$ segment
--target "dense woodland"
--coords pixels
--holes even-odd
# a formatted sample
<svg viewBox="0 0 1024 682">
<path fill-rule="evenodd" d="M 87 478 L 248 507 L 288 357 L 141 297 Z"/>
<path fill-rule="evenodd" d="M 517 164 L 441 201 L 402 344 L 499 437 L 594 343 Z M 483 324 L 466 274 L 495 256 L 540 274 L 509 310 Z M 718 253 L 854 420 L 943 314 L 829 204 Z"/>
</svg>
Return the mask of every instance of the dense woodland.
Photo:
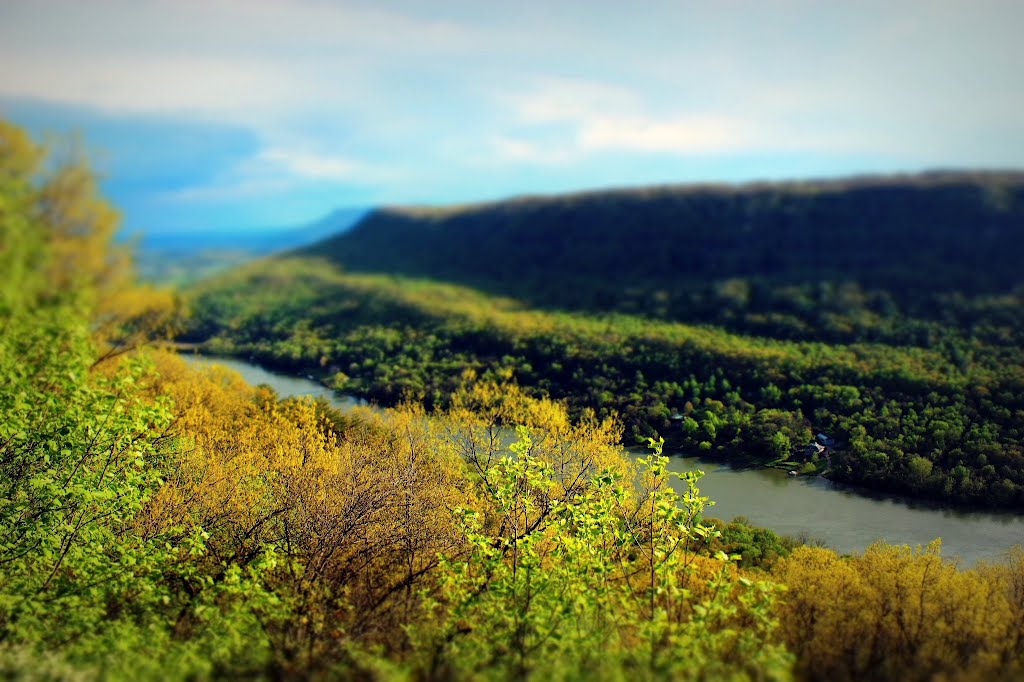
<svg viewBox="0 0 1024 682">
<path fill-rule="evenodd" d="M 942 324 L 965 328 L 991 340 L 1000 338 L 985 328 L 1020 313 L 1003 295 L 1019 292 L 1024 282 L 1019 260 L 1024 248 L 1024 173 L 933 173 L 924 175 L 732 186 L 682 186 L 532 198 L 453 208 L 388 208 L 372 212 L 353 229 L 297 253 L 302 256 L 327 257 L 348 272 L 377 272 L 458 283 L 492 294 L 512 297 L 536 308 L 628 313 L 686 322 L 710 322 L 737 331 L 774 337 L 836 342 L 869 341 L 922 345 L 940 340 Z"/>
<path fill-rule="evenodd" d="M 451 392 L 478 379 L 515 382 L 531 395 L 566 400 L 572 413 L 619 414 L 627 428 L 627 444 L 659 432 L 675 447 L 708 456 L 740 458 L 760 462 L 788 460 L 809 471 L 824 472 L 829 461 L 802 452 L 817 432 L 837 439 L 827 476 L 872 488 L 961 503 L 1000 506 L 1024 505 L 1024 369 L 1018 347 L 1020 302 L 1012 293 L 986 309 L 992 334 L 1005 339 L 995 344 L 951 325 L 929 323 L 943 341 L 923 345 L 869 341 L 833 343 L 738 333 L 722 327 L 657 320 L 636 315 L 543 311 L 456 285 L 391 276 L 342 273 L 330 262 L 283 257 L 260 262 L 200 285 L 191 297 L 194 315 L 183 338 L 204 343 L 208 351 L 244 355 L 287 370 L 317 373 L 337 389 L 392 405 L 407 397 L 433 407 L 446 405 Z"/>
<path fill-rule="evenodd" d="M 411 356 L 373 352 L 409 344 L 407 335 L 428 321 L 501 344 L 511 324 L 529 338 L 571 342 L 584 354 L 595 325 L 611 326 L 620 345 L 673 343 L 746 367 L 748 354 L 782 363 L 797 355 L 835 372 L 868 371 L 900 381 L 950 382 L 918 349 L 897 357 L 864 349 L 822 347 L 816 360 L 795 342 L 770 342 L 754 351 L 720 330 L 646 324 L 630 318 L 551 317 L 450 287 L 338 275 L 289 260 L 235 275 L 234 283 L 257 277 L 262 296 L 219 285 L 201 306 L 224 305 L 239 333 L 293 300 L 292 316 L 351 299 L 350 318 L 401 313 L 404 327 L 364 326 L 367 367 L 412 381 L 430 380 L 430 409 L 411 401 L 392 411 L 341 413 L 320 402 L 282 399 L 219 368 L 198 371 L 153 343 L 184 324 L 174 295 L 135 284 L 127 255 L 110 247 L 117 214 L 96 195 L 95 178 L 83 163 L 55 167 L 22 131 L 0 123 L 0 437 L 0 676 L 27 679 L 357 678 L 362 679 L 934 679 L 1004 679 L 1024 676 L 1024 552 L 1012 550 L 1003 562 L 963 570 L 941 557 L 937 546 L 915 549 L 878 545 L 853 558 L 780 538 L 770 531 L 711 520 L 696 472 L 674 474 L 656 439 L 650 457 L 633 464 L 621 451 L 621 418 L 537 396 L 527 383 L 514 384 L 517 358 L 485 368 L 467 348 L 448 354 L 454 390 L 438 399 L 448 373 L 410 373 Z M 317 337 L 312 316 L 301 337 L 268 335 L 264 352 L 301 365 Z M 715 372 L 700 383 L 702 410 L 716 414 L 705 398 L 739 390 Z M 423 363 L 437 364 L 429 335 L 423 331 Z M 672 476 L 683 477 L 683 494 L 667 485 Z M 294 300 L 272 284 L 294 285 Z M 632 323 L 649 336 L 625 336 Z M 770 386 L 785 387 L 769 368 Z"/>
</svg>

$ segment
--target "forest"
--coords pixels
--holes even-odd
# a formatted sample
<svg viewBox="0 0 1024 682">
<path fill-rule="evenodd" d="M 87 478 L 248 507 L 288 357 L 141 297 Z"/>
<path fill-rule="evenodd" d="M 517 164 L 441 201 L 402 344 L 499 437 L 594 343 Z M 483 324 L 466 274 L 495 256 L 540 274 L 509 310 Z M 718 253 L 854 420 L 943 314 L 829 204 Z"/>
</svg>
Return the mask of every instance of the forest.
<svg viewBox="0 0 1024 682">
<path fill-rule="evenodd" d="M 683 322 L 704 322 L 762 336 L 835 342 L 878 341 L 914 346 L 937 342 L 948 325 L 969 330 L 991 341 L 999 336 L 982 327 L 1004 327 L 1011 316 L 1019 323 L 1019 309 L 999 297 L 1017 293 L 1024 284 L 1018 256 L 1024 251 L 1024 172 L 938 172 L 915 175 L 868 177 L 826 181 L 760 183 L 731 186 L 684 185 L 523 198 L 467 206 L 382 208 L 372 212 L 350 230 L 295 252 L 300 256 L 325 257 L 348 272 L 383 273 L 451 282 L 523 301 L 528 307 L 601 313 L 612 311 Z"/>
<path fill-rule="evenodd" d="M 961 370 L 933 349 L 746 338 L 725 330 L 618 315 L 603 317 L 539 311 L 453 285 L 337 272 L 333 265 L 296 260 L 266 261 L 203 286 L 186 307 L 175 293 L 140 284 L 132 275 L 130 254 L 111 243 L 118 222 L 84 159 L 52 165 L 43 149 L 15 126 L 0 122 L 0 445 L 0 675 L 21 679 L 753 679 L 1009 679 L 1024 675 L 1024 549 L 1010 550 L 1003 561 L 965 569 L 942 557 L 939 543 L 917 548 L 875 545 L 852 557 L 709 516 L 712 502 L 700 494 L 700 471 L 674 473 L 659 437 L 647 436 L 650 455 L 634 464 L 622 454 L 625 424 L 642 436 L 665 415 L 644 402 L 647 391 L 668 391 L 658 367 L 691 367 L 673 380 L 690 404 L 678 433 L 717 449 L 743 434 L 774 431 L 805 439 L 802 407 L 841 419 L 855 403 L 880 423 L 927 424 L 970 410 L 959 444 L 965 454 L 985 437 L 998 444 L 1019 417 L 1005 402 L 997 368 L 976 361 Z M 257 354 L 295 368 L 316 366 L 345 390 L 361 389 L 397 406 L 393 410 L 340 412 L 319 401 L 282 399 L 226 370 L 190 368 L 165 341 L 183 334 L 208 338 L 213 351 Z M 590 371 L 601 400 L 562 398 L 555 381 L 586 383 Z M 926 387 L 939 407 L 895 408 L 878 396 L 919 396 Z M 622 381 L 636 386 L 640 399 L 614 397 Z M 970 380 L 985 379 L 976 396 L 957 402 Z M 885 393 L 864 392 L 852 382 L 869 376 Z M 820 395 L 794 382 L 813 375 Z M 992 466 L 1015 472 L 992 448 Z M 955 484 L 980 476 L 975 463 Z M 676 475 L 685 483 L 681 494 L 667 484 Z"/>
<path fill-rule="evenodd" d="M 281 369 L 318 375 L 339 390 L 390 405 L 406 399 L 444 408 L 452 391 L 479 379 L 514 382 L 532 396 L 565 400 L 574 416 L 590 410 L 601 416 L 617 414 L 625 423 L 627 444 L 661 433 L 672 447 L 707 456 L 766 463 L 794 457 L 811 471 L 870 488 L 965 504 L 1018 507 L 1024 503 L 1024 370 L 1016 344 L 991 344 L 947 327 L 947 341 L 930 346 L 862 341 L 847 343 L 783 339 L 734 332 L 721 327 L 657 320 L 636 315 L 546 311 L 458 285 L 396 276 L 345 273 L 327 261 L 291 257 L 264 260 L 203 283 L 189 293 L 193 314 L 180 338 L 198 343 L 208 352 L 242 355 Z M 839 440 L 828 462 L 803 452 L 817 432 Z M 1005 323 L 1016 335 L 1020 328 L 1013 317 Z"/>
</svg>

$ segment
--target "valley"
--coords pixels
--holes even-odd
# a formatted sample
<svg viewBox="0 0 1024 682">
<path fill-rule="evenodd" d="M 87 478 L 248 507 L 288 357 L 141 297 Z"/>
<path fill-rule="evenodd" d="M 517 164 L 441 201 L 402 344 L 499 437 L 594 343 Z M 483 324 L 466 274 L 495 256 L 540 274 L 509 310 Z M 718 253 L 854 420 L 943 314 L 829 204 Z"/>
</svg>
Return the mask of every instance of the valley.
<svg viewBox="0 0 1024 682">
<path fill-rule="evenodd" d="M 956 504 L 1017 508 L 1024 504 L 1024 369 L 1018 352 L 1024 332 L 1020 277 L 1011 254 L 1023 252 L 1021 176 L 980 174 L 720 190 L 685 189 L 516 201 L 467 209 L 438 209 L 390 228 L 374 213 L 339 238 L 260 261 L 197 285 L 188 292 L 194 312 L 181 338 L 218 354 L 246 356 L 278 369 L 315 374 L 337 390 L 388 405 L 407 400 L 442 408 L 455 389 L 478 379 L 514 383 L 535 396 L 567 401 L 573 414 L 616 415 L 625 423 L 627 445 L 657 434 L 684 451 L 750 464 L 792 460 L 794 467 L 867 488 Z M 666 196 L 710 210 L 727 196 L 738 206 L 713 230 L 686 214 L 634 247 L 665 257 L 674 242 L 711 255 L 707 267 L 657 269 L 623 258 L 650 201 L 651 225 L 668 225 Z M 530 246 L 544 230 L 562 240 L 564 225 L 584 225 L 594 204 L 611 212 L 624 195 L 632 211 L 632 224 L 603 223 L 606 238 L 546 250 Z M 842 238 L 850 242 L 848 262 L 817 271 L 805 265 L 816 249 L 828 251 Z M 905 207 L 904 197 L 952 205 L 961 215 L 933 222 Z M 828 461 L 804 452 L 818 432 L 842 442 Z M 787 245 L 805 254 L 789 267 L 754 267 Z M 887 238 L 853 230 L 857 200 Z M 956 247 L 961 271 L 939 266 L 944 250 Z M 749 207 L 766 196 L 777 198 L 761 215 Z M 905 244 L 915 243 L 916 264 L 908 264 Z M 740 248 L 746 260 L 723 271 Z M 486 228 L 476 221 L 493 214 L 497 222 Z M 739 238 L 752 224 L 760 225 L 750 238 Z M 606 299 L 603 287 L 621 293 Z"/>
</svg>

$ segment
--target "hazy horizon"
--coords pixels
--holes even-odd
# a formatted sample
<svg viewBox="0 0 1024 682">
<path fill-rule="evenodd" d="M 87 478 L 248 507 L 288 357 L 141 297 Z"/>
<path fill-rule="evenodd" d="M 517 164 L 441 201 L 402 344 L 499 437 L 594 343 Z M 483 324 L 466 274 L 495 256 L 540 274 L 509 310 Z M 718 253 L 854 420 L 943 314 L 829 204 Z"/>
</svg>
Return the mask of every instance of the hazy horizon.
<svg viewBox="0 0 1024 682">
<path fill-rule="evenodd" d="M 80 131 L 104 179 L 104 189 L 124 213 L 124 231 L 266 229 L 310 223 L 338 208 L 404 204 L 472 203 L 523 195 L 650 185 L 787 180 L 918 172 L 933 169 L 1024 168 L 1024 94 L 1018 83 L 1024 60 L 1016 29 L 1024 20 L 1024 6 L 1009 1 L 827 4 L 800 0 L 766 3 L 654 2 L 640 12 L 613 2 L 521 3 L 510 9 L 475 3 L 277 1 L 161 2 L 28 0 L 0 4 L 0 56 L 17 67 L 0 72 L 0 113 L 35 133 Z"/>
</svg>

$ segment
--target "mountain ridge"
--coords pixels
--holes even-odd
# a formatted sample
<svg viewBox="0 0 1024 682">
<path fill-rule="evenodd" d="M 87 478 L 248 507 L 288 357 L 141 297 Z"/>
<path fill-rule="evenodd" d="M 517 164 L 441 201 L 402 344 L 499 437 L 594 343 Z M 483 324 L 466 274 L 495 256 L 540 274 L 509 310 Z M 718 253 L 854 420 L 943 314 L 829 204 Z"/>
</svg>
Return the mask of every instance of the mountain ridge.
<svg viewBox="0 0 1024 682">
<path fill-rule="evenodd" d="M 740 193 L 750 191 L 785 189 L 795 191 L 816 192 L 825 189 L 863 188 L 873 186 L 900 185 L 932 186 L 970 181 L 981 183 L 992 182 L 1024 183 L 1024 169 L 1007 168 L 969 169 L 936 168 L 914 172 L 877 173 L 858 173 L 849 175 L 782 179 L 755 179 L 732 182 L 723 181 L 670 182 L 639 185 L 612 186 L 548 193 L 527 192 L 493 199 L 445 204 L 382 204 L 373 209 L 403 213 L 446 213 L 509 204 L 542 202 L 550 200 L 610 196 L 647 195 L 662 193 Z"/>
<path fill-rule="evenodd" d="M 698 319 L 716 304 L 722 286 L 742 289 L 740 298 L 756 297 L 760 288 L 854 285 L 870 295 L 881 292 L 901 306 L 915 306 L 937 294 L 995 295 L 1024 286 L 1018 255 L 1024 252 L 1024 171 L 941 171 L 921 174 L 733 185 L 678 185 L 582 192 L 565 195 L 518 197 L 501 201 L 449 207 L 384 207 L 371 211 L 348 231 L 294 251 L 296 255 L 324 257 L 349 271 L 388 273 L 461 283 L 541 307 L 648 313 L 671 319 Z"/>
</svg>

